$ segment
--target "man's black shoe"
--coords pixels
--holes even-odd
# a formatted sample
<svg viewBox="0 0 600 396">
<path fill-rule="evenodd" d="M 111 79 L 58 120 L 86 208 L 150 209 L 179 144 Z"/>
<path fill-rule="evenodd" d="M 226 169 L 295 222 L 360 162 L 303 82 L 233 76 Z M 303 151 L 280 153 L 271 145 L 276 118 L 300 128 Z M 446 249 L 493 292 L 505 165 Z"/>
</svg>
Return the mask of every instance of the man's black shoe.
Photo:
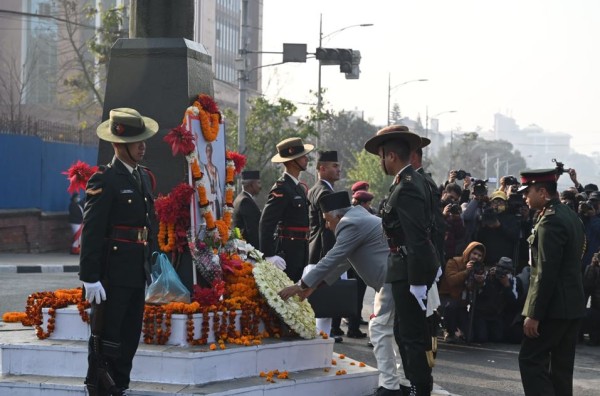
<svg viewBox="0 0 600 396">
<path fill-rule="evenodd" d="M 339 328 L 331 328 L 330 335 L 331 337 L 336 336 L 341 336 L 345 335 L 344 331 Z"/>
<path fill-rule="evenodd" d="M 334 339 L 335 343 L 341 343 L 343 342 L 343 338 L 340 336 L 333 336 L 332 338 Z"/>
<path fill-rule="evenodd" d="M 386 388 L 382 386 L 380 386 L 375 392 L 373 395 L 376 396 L 402 396 L 403 394 L 401 390 L 400 389 L 392 390 Z"/>
<path fill-rule="evenodd" d="M 360 321 L 360 325 L 368 325 L 368 321 L 366 321 L 361 318 Z"/>
<path fill-rule="evenodd" d="M 367 336 L 367 334 L 359 330 L 348 330 L 346 336 L 350 338 L 358 338 L 356 339 L 366 338 Z"/>
</svg>

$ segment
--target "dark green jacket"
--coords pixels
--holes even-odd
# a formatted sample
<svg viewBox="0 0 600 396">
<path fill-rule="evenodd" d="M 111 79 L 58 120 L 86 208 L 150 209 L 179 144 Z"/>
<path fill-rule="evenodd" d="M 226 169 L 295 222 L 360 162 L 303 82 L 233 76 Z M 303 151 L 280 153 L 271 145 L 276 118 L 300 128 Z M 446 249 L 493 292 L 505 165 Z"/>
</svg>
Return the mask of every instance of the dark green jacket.
<svg viewBox="0 0 600 396">
<path fill-rule="evenodd" d="M 412 285 L 423 285 L 432 286 L 439 264 L 439 260 L 431 239 L 431 230 L 434 225 L 434 218 L 431 193 L 426 180 L 409 165 L 400 172 L 390 190 L 390 195 L 383 209 L 382 218 L 382 223 L 387 236 L 393 240 L 393 245 L 406 246 L 406 254 L 391 253 L 388 259 L 388 270 L 386 282 L 406 280 Z"/>
<path fill-rule="evenodd" d="M 531 235 L 528 240 L 530 244 L 532 264 L 529 289 L 522 315 L 538 320 L 543 320 L 547 318 L 562 319 L 572 319 L 584 317 L 585 305 L 580 261 L 583 253 L 584 245 L 584 230 L 583 225 L 576 213 L 557 199 L 553 199 L 549 202 L 541 213 Z"/>
</svg>

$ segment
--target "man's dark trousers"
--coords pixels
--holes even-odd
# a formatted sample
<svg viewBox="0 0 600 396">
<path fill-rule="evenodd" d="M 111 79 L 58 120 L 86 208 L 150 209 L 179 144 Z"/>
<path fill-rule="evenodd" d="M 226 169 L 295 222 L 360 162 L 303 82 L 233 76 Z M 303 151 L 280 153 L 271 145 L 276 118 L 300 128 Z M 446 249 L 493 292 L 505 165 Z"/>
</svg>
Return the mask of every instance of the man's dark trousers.
<svg viewBox="0 0 600 396">
<path fill-rule="evenodd" d="M 526 396 L 566 396 L 573 395 L 572 382 L 575 352 L 580 323 L 579 319 L 570 320 L 564 319 L 545 319 L 539 323 L 538 330 L 540 335 L 536 338 L 524 337 L 519 356 L 519 364 L 523 386 Z"/>
</svg>

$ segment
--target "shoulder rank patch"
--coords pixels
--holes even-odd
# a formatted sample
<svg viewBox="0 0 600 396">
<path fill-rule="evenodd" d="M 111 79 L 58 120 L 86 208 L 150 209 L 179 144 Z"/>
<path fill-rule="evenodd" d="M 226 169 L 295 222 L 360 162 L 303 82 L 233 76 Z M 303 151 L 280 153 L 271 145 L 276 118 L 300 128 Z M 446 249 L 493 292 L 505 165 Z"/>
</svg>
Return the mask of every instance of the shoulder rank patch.
<svg viewBox="0 0 600 396">
<path fill-rule="evenodd" d="M 280 198 L 284 196 L 284 194 L 282 193 L 272 192 L 271 195 L 276 198 Z"/>
<path fill-rule="evenodd" d="M 403 181 L 406 182 L 410 182 L 412 181 L 412 177 L 411 175 L 407 175 L 403 177 Z"/>
<path fill-rule="evenodd" d="M 554 215 L 556 212 L 554 207 L 550 207 L 545 210 L 544 215 Z"/>
<path fill-rule="evenodd" d="M 91 196 L 100 194 L 103 190 L 102 188 L 94 189 L 90 189 L 92 188 L 85 190 L 86 195 L 91 195 Z"/>
</svg>

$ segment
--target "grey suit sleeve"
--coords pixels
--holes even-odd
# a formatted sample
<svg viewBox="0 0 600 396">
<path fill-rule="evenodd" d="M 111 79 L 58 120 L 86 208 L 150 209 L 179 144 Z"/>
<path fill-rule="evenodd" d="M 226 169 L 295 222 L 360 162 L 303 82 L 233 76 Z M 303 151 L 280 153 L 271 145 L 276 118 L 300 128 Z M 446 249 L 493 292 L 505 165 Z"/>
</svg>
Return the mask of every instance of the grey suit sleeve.
<svg viewBox="0 0 600 396">
<path fill-rule="evenodd" d="M 303 277 L 304 283 L 310 287 L 316 287 L 323 281 L 330 285 L 338 279 L 341 274 L 351 267 L 347 259 L 352 252 L 360 245 L 361 236 L 355 224 L 344 222 L 343 218 L 338 225 L 339 229 L 336 233 L 336 242 L 332 249 L 316 264 L 315 268 Z"/>
</svg>

